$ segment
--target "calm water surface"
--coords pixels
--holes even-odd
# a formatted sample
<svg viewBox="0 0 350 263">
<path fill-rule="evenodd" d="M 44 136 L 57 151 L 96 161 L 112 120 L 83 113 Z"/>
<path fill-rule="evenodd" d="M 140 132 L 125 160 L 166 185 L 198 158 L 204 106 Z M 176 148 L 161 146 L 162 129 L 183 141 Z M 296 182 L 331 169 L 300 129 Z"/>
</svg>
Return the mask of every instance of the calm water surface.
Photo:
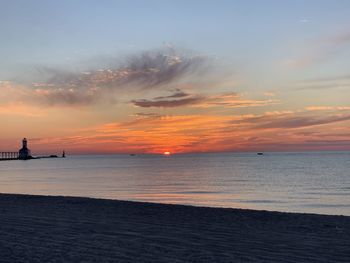
<svg viewBox="0 0 350 263">
<path fill-rule="evenodd" d="M 64 159 L 46 159 L 26 161 L 6 161 L 0 162 L 0 192 L 7 193 L 80 196 L 126 200 L 131 200 L 178 204 L 188 204 L 200 206 L 228 207 L 284 211 L 350 215 L 350 152 L 309 152 L 307 153 L 266 153 L 262 156 L 250 153 L 198 154 L 174 155 L 169 157 L 157 155 L 140 155 L 136 156 L 122 155 L 70 156 Z"/>
</svg>

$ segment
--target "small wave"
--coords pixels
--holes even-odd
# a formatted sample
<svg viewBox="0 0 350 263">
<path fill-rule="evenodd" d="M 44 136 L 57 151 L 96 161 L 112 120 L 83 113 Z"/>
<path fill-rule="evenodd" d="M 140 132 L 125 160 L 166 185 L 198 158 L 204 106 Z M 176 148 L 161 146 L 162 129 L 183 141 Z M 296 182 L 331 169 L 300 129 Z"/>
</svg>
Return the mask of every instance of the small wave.
<svg viewBox="0 0 350 263">
<path fill-rule="evenodd" d="M 221 194 L 224 192 L 212 191 L 206 191 L 202 190 L 204 191 L 180 191 L 174 192 L 177 194 Z"/>
<path fill-rule="evenodd" d="M 242 203 L 286 203 L 285 201 L 273 200 L 236 200 Z"/>
<path fill-rule="evenodd" d="M 337 207 L 341 208 L 345 208 L 350 207 L 350 204 L 302 204 L 301 206 L 307 207 L 322 208 L 322 207 L 325 208 L 337 208 Z"/>
</svg>

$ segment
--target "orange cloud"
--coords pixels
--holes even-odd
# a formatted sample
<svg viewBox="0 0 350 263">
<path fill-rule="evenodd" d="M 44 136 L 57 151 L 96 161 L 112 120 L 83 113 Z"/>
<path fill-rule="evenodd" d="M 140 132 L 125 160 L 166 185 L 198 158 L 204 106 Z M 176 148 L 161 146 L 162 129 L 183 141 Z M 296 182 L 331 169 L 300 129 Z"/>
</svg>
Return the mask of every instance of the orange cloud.
<svg viewBox="0 0 350 263">
<path fill-rule="evenodd" d="M 139 116 L 129 121 L 109 123 L 79 132 L 82 135 L 34 141 L 40 149 L 40 145 L 49 144 L 74 152 L 119 153 L 160 153 L 167 151 L 176 153 L 185 152 L 245 151 L 249 150 L 258 151 L 273 151 L 333 149 L 350 149 L 350 135 L 349 131 L 350 115 L 341 114 L 321 116 L 317 115 L 310 115 L 306 112 L 270 112 L 260 115 L 242 115 L 232 116 L 210 115 L 179 115 L 159 116 L 155 115 L 145 116 Z"/>
<path fill-rule="evenodd" d="M 310 106 L 305 108 L 307 109 L 305 110 L 312 111 L 323 111 L 338 110 L 343 111 L 350 110 L 350 106 Z"/>
</svg>

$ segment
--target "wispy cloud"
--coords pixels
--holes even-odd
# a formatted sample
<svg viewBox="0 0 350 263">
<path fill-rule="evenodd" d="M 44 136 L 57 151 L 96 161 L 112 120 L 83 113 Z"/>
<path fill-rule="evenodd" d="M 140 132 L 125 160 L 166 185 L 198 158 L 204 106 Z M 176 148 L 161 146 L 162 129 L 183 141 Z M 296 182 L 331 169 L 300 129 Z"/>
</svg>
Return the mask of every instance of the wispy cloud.
<svg viewBox="0 0 350 263">
<path fill-rule="evenodd" d="M 306 110 L 311 111 L 332 111 L 336 110 L 341 111 L 345 111 L 350 110 L 350 106 L 309 106 L 305 108 Z"/>
<path fill-rule="evenodd" d="M 260 107 L 277 104 L 280 102 L 278 100 L 266 99 L 261 100 L 251 99 L 247 99 L 237 93 L 229 92 L 231 93 L 226 93 L 214 95 L 207 96 L 199 105 L 196 106 L 201 107 L 214 107 L 237 108 L 256 107 Z"/>
<path fill-rule="evenodd" d="M 258 100 L 244 99 L 238 94 L 234 92 L 210 95 L 206 94 L 194 94 L 186 93 L 178 89 L 173 94 L 166 96 L 162 96 L 151 99 L 145 99 L 133 100 L 130 102 L 136 106 L 145 108 L 152 107 L 163 107 L 163 108 L 184 106 L 193 107 L 207 108 L 214 107 L 235 108 L 252 107 L 258 107 L 270 105 L 278 103 L 278 100 Z"/>
<path fill-rule="evenodd" d="M 121 61 L 117 62 L 116 66 L 103 69 L 75 73 L 53 70 L 45 70 L 50 77 L 46 82 L 36 83 L 33 85 L 39 96 L 42 95 L 50 104 L 54 103 L 77 104 L 88 104 L 93 103 L 104 96 L 112 96 L 116 92 L 156 89 L 166 86 L 167 88 L 181 80 L 192 77 L 201 72 L 205 72 L 208 68 L 210 63 L 208 58 L 204 56 L 191 54 L 186 52 L 181 52 L 172 48 L 168 49 L 155 50 L 129 56 Z"/>
<path fill-rule="evenodd" d="M 103 92 L 100 88 L 96 87 L 85 88 L 83 89 L 79 88 L 75 88 L 50 88 L 49 89 L 45 88 L 36 88 L 32 94 L 32 98 L 36 101 L 49 105 L 89 105 L 98 101 L 101 97 Z"/>
<path fill-rule="evenodd" d="M 330 35 L 314 39 L 306 43 L 305 42 L 305 47 L 302 51 L 302 54 L 294 58 L 287 60 L 287 65 L 297 68 L 301 68 L 315 64 L 324 62 L 329 60 L 335 57 L 340 53 L 347 48 L 350 41 L 350 32 L 349 28 L 345 29 L 340 32 L 331 34 Z"/>
<path fill-rule="evenodd" d="M 197 104 L 203 100 L 203 98 L 198 96 L 192 96 L 194 97 L 180 98 L 182 99 L 172 100 L 168 100 L 164 99 L 160 100 L 148 100 L 144 99 L 138 100 L 133 100 L 132 103 L 136 106 L 145 108 L 154 107 L 161 107 L 166 108 L 184 106 L 193 105 Z"/>
<path fill-rule="evenodd" d="M 182 81 L 196 81 L 196 77 L 205 75 L 212 66 L 212 60 L 207 56 L 196 54 L 190 51 L 178 50 L 174 48 L 163 49 L 147 51 L 117 59 L 109 59 L 108 64 L 105 68 L 81 71 L 68 71 L 43 67 L 38 69 L 39 74 L 43 80 L 39 80 L 29 84 L 21 84 L 22 87 L 26 88 L 26 100 L 49 105 L 87 105 L 95 103 L 101 100 L 108 101 L 116 101 L 120 94 L 152 90 L 157 90 L 168 89 L 179 84 Z M 182 94 L 177 94 L 174 96 L 179 96 Z"/>
<path fill-rule="evenodd" d="M 263 93 L 264 96 L 271 97 L 275 97 L 276 95 L 276 93 L 274 92 L 267 92 Z"/>
<path fill-rule="evenodd" d="M 273 120 L 268 120 L 264 123 L 256 125 L 255 128 L 279 128 L 283 129 L 294 128 L 302 128 L 312 126 L 323 125 L 328 124 L 350 120 L 350 114 L 346 114 L 348 115 L 332 115 L 324 117 L 314 116 L 290 116 L 286 118 L 284 116 L 279 118 L 271 119 Z"/>
<path fill-rule="evenodd" d="M 319 90 L 340 89 L 348 89 L 350 86 L 350 75 L 343 75 L 339 76 L 325 77 L 305 80 L 301 81 L 296 84 L 296 89 L 299 90 Z"/>
<path fill-rule="evenodd" d="M 66 72 L 59 70 L 45 68 L 41 70 L 49 76 L 48 81 L 37 84 L 41 85 L 67 87 L 102 87 L 116 89 L 127 86 L 131 86 L 138 89 L 144 89 L 153 88 L 168 84 L 182 78 L 205 70 L 210 58 L 200 55 L 196 55 L 188 52 L 175 50 L 174 48 L 166 49 L 154 50 L 128 56 L 123 59 L 118 59 L 107 68 L 82 72 Z"/>
<path fill-rule="evenodd" d="M 310 21 L 308 19 L 302 18 L 304 19 L 300 19 L 299 22 L 302 23 L 307 23 Z"/>
</svg>

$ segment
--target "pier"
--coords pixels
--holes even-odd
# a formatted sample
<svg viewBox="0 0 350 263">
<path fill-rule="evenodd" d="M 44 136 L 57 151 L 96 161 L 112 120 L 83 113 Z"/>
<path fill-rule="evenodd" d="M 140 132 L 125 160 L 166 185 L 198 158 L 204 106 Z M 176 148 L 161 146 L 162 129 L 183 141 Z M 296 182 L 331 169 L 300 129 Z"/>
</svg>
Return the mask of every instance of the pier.
<svg viewBox="0 0 350 263">
<path fill-rule="evenodd" d="M 19 158 L 19 152 L 0 152 L 0 160 L 14 160 Z"/>
</svg>

